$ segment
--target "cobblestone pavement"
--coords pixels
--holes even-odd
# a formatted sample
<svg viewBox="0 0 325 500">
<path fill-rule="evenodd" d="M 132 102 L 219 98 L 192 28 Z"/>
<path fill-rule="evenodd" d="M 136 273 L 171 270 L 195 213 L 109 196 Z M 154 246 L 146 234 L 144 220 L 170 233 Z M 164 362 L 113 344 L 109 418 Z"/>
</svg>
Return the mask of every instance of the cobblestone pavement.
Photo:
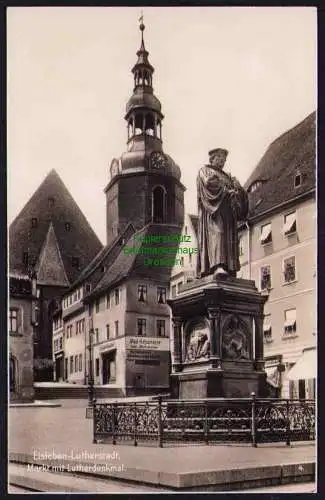
<svg viewBox="0 0 325 500">
<path fill-rule="evenodd" d="M 112 452 L 114 448 L 119 457 L 119 463 L 129 467 L 139 467 L 149 470 L 179 472 L 200 471 L 237 468 L 246 466 L 277 465 L 293 461 L 298 462 L 315 461 L 315 445 L 311 443 L 297 443 L 288 448 L 285 444 L 265 445 L 254 448 L 248 445 L 216 445 L 209 446 L 199 445 L 191 447 L 187 446 L 173 448 L 169 447 L 163 448 L 151 447 L 96 444 L 92 444 L 92 421 L 85 418 L 85 407 L 73 407 L 68 404 L 60 408 L 10 408 L 9 415 L 9 452 L 33 454 L 35 450 L 41 452 L 54 450 L 59 453 L 71 454 L 71 450 L 75 453 L 85 450 L 89 453 L 100 452 Z"/>
</svg>

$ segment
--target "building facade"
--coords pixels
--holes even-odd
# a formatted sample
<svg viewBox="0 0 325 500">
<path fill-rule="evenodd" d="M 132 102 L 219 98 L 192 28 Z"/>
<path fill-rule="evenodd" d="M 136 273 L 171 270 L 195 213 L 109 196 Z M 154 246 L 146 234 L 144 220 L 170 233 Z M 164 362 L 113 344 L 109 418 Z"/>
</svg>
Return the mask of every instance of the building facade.
<svg viewBox="0 0 325 500">
<path fill-rule="evenodd" d="M 315 151 L 316 116 L 313 112 L 304 120 L 272 143 L 248 180 L 245 186 L 249 194 L 250 204 L 250 211 L 247 223 L 241 227 L 240 248 L 241 269 L 239 276 L 244 278 L 253 279 L 260 291 L 268 296 L 264 311 L 264 344 L 265 366 L 270 384 L 273 388 L 273 394 L 293 398 L 315 398 L 317 318 L 316 320 L 316 159 Z M 299 373 L 292 368 L 299 363 Z"/>
<path fill-rule="evenodd" d="M 34 335 L 37 324 L 37 311 L 36 280 L 24 275 L 11 274 L 9 277 L 9 290 L 10 288 L 8 325 L 9 335 L 9 379 L 10 401 L 15 402 L 28 402 L 33 401 L 34 395 L 33 381 L 34 383 L 33 362 Z"/>
</svg>

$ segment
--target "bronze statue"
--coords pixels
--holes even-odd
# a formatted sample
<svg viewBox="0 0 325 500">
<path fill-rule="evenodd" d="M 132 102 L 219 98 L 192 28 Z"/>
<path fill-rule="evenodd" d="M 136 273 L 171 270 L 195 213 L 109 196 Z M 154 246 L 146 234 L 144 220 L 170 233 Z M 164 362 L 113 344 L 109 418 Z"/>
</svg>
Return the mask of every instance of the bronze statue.
<svg viewBox="0 0 325 500">
<path fill-rule="evenodd" d="M 199 171 L 197 178 L 198 212 L 198 248 L 197 271 L 198 278 L 212 273 L 216 275 L 226 273 L 232 276 L 236 276 L 236 272 L 240 269 L 239 256 L 239 246 L 237 228 L 238 221 L 244 220 L 248 211 L 248 199 L 247 194 L 236 178 L 224 172 L 223 169 L 228 153 L 225 149 L 218 148 L 209 152 L 210 165 L 203 166 Z"/>
</svg>

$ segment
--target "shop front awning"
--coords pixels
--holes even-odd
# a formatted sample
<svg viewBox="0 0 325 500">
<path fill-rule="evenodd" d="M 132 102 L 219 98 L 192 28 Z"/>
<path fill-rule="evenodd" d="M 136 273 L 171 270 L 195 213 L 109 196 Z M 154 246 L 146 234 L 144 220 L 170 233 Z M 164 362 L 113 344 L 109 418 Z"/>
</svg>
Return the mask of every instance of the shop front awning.
<svg viewBox="0 0 325 500">
<path fill-rule="evenodd" d="M 287 379 L 292 381 L 299 380 L 305 380 L 312 379 L 316 378 L 317 374 L 317 353 L 316 348 L 312 348 L 304 350 L 302 355 L 288 373 L 286 377 Z"/>
<path fill-rule="evenodd" d="M 265 371 L 267 375 L 266 381 L 273 387 L 275 388 L 279 388 L 281 384 L 280 383 L 280 374 L 278 370 L 278 366 L 273 366 L 271 367 L 265 367 Z"/>
</svg>

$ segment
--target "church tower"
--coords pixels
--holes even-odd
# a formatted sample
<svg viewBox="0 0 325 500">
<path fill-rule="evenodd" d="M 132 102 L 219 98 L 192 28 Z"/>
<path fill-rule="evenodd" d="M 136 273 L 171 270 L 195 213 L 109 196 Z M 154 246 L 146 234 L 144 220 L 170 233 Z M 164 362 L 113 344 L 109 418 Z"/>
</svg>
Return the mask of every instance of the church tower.
<svg viewBox="0 0 325 500">
<path fill-rule="evenodd" d="M 134 81 L 133 93 L 127 103 L 125 118 L 127 125 L 127 150 L 119 159 L 113 158 L 110 167 L 110 180 L 104 191 L 106 195 L 107 239 L 107 245 L 131 222 L 137 230 L 151 223 L 177 226 L 181 229 L 184 217 L 184 194 L 185 188 L 180 181 L 181 175 L 180 168 L 169 155 L 165 154 L 163 150 L 162 129 L 163 116 L 159 99 L 154 95 L 153 84 L 153 77 L 154 69 L 147 58 L 149 54 L 145 47 L 143 34 L 145 29 L 142 16 L 140 27 L 141 35 L 141 44 L 137 54 L 138 59 L 132 70 Z"/>
</svg>

